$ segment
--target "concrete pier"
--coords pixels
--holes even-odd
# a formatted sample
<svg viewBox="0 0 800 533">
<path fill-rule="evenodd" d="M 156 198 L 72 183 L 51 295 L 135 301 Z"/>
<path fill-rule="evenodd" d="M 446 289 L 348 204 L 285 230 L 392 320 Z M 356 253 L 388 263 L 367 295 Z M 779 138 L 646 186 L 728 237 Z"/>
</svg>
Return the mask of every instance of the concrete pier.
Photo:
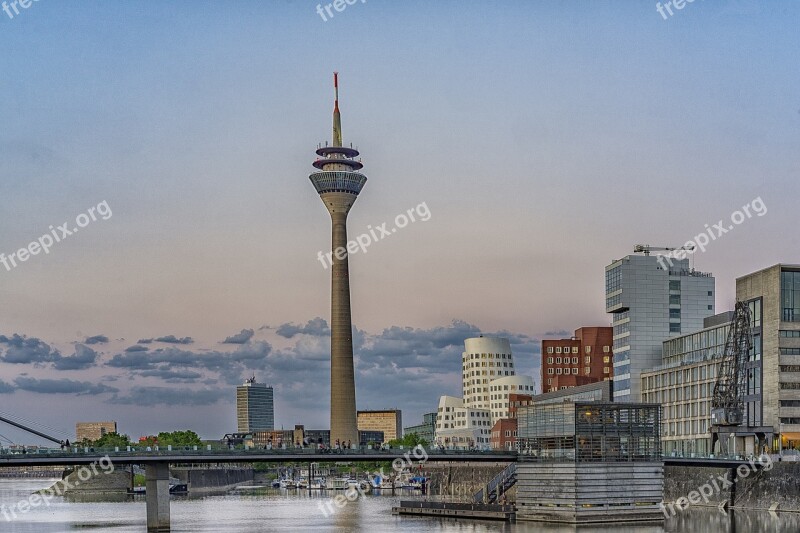
<svg viewBox="0 0 800 533">
<path fill-rule="evenodd" d="M 146 500 L 147 528 L 148 532 L 164 532 L 170 530 L 170 522 L 169 463 L 165 462 L 147 464 L 145 473 L 146 481 Z"/>
</svg>

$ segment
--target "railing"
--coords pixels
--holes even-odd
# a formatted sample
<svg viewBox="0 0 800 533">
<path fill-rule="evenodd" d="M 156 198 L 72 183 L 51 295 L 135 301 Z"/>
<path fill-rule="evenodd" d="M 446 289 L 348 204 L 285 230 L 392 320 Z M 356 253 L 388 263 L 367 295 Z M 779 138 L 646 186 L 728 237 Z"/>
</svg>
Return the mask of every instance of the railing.
<svg viewBox="0 0 800 533">
<path fill-rule="evenodd" d="M 498 492 L 505 492 L 516 483 L 516 463 L 511 463 L 499 473 L 483 488 L 476 493 L 473 498 L 476 503 L 483 503 L 485 494 L 487 503 L 494 503 L 499 496 Z"/>
</svg>

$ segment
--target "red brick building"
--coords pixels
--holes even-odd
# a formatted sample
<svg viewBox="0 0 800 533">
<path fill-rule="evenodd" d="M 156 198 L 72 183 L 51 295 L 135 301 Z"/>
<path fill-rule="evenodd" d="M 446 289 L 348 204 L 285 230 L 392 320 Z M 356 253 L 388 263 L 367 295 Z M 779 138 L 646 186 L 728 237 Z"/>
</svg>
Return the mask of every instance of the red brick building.
<svg viewBox="0 0 800 533">
<path fill-rule="evenodd" d="M 555 391 L 605 380 L 610 380 L 613 376 L 613 364 L 612 349 L 613 327 L 583 327 L 576 330 L 573 338 L 554 340 L 542 340 L 541 380 L 543 393 Z"/>
<path fill-rule="evenodd" d="M 516 445 L 517 429 L 517 421 L 516 417 L 518 408 L 523 406 L 530 405 L 532 400 L 532 396 L 523 394 L 509 394 L 508 399 L 509 404 L 508 407 L 509 418 L 499 419 L 492 427 L 490 439 L 490 444 L 492 449 L 504 449 L 509 450 L 514 449 Z"/>
</svg>

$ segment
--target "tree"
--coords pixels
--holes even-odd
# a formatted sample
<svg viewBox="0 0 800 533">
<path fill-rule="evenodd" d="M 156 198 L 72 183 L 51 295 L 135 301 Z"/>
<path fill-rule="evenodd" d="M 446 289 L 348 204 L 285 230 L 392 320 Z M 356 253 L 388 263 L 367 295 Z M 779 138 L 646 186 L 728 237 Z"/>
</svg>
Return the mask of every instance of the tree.
<svg viewBox="0 0 800 533">
<path fill-rule="evenodd" d="M 96 440 L 90 445 L 99 448 L 125 447 L 131 444 L 128 435 L 123 434 L 119 434 L 115 432 L 109 432 L 101 436 L 100 439 Z"/>
<path fill-rule="evenodd" d="M 163 447 L 170 445 L 174 447 L 197 446 L 201 446 L 202 442 L 197 434 L 193 431 L 189 430 L 184 431 L 164 432 L 160 432 L 157 437 L 158 445 Z"/>
<path fill-rule="evenodd" d="M 429 445 L 427 441 L 414 432 L 415 433 L 406 434 L 403 438 L 399 439 L 394 439 L 388 442 L 389 446 L 396 447 L 402 446 L 405 448 L 413 448 L 419 445 L 425 447 Z"/>
</svg>

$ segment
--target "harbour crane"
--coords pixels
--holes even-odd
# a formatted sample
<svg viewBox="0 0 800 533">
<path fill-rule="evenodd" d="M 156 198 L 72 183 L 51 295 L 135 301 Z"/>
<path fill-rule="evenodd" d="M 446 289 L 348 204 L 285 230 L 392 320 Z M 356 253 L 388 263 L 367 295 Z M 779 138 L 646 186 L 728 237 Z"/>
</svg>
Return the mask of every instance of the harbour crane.
<svg viewBox="0 0 800 533">
<path fill-rule="evenodd" d="M 652 247 L 648 244 L 636 244 L 634 247 L 634 253 L 643 253 L 645 256 L 649 256 L 651 251 L 667 251 L 669 252 L 679 250 L 688 251 L 692 251 L 696 248 L 692 245 L 675 248 L 665 247 Z"/>
<path fill-rule="evenodd" d="M 723 353 L 721 358 L 713 391 L 711 406 L 711 412 L 712 452 L 717 439 L 720 443 L 720 453 L 727 453 L 727 439 L 720 439 L 720 433 L 729 431 L 724 428 L 734 428 L 741 425 L 744 421 L 744 404 L 743 397 L 746 391 L 747 373 L 745 366 L 748 360 L 753 341 L 752 337 L 750 308 L 743 302 L 737 301 Z"/>
</svg>

